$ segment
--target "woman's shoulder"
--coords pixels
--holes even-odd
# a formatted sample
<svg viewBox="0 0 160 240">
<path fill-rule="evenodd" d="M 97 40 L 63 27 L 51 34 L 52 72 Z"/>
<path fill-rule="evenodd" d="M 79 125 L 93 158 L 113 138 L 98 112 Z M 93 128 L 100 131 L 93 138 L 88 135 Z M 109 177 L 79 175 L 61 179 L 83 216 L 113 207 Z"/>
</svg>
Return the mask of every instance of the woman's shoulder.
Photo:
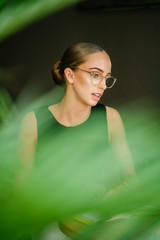
<svg viewBox="0 0 160 240">
<path fill-rule="evenodd" d="M 22 121 L 22 126 L 23 124 L 27 125 L 30 124 L 28 125 L 33 124 L 37 121 L 36 120 L 35 112 L 33 111 L 26 113 L 23 118 Z"/>
<path fill-rule="evenodd" d="M 98 112 L 105 112 L 107 120 L 107 122 L 111 124 L 112 126 L 112 122 L 115 126 L 115 123 L 119 122 L 120 120 L 121 122 L 121 118 L 119 113 L 115 108 L 108 106 L 103 105 L 105 104 L 98 104 L 95 106 L 95 110 L 98 110 Z"/>
<path fill-rule="evenodd" d="M 117 110 L 114 108 L 107 106 L 105 106 L 107 115 L 107 119 L 108 118 L 113 121 L 118 120 L 116 119 L 121 119 L 120 115 L 118 111 L 119 110 Z"/>
<path fill-rule="evenodd" d="M 21 123 L 20 134 L 23 137 L 21 138 L 26 138 L 30 136 L 31 134 L 32 136 L 32 137 L 37 135 L 37 121 L 34 111 L 32 111 L 30 112 L 25 114 L 23 118 Z"/>
<path fill-rule="evenodd" d="M 124 135 L 124 127 L 123 122 L 121 118 L 120 113 L 116 109 L 111 107 L 105 106 L 106 108 L 107 119 L 108 125 L 109 135 L 110 139 L 118 135 Z"/>
</svg>

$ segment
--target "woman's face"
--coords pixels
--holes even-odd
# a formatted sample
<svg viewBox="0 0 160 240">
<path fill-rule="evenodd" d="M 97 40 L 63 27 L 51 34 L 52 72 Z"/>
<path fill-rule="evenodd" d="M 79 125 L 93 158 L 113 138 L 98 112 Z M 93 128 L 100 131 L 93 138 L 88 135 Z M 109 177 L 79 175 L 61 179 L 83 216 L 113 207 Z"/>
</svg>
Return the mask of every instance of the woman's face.
<svg viewBox="0 0 160 240">
<path fill-rule="evenodd" d="M 77 97 L 77 99 L 86 105 L 93 106 L 95 106 L 102 96 L 106 88 L 105 77 L 110 75 L 111 73 L 111 62 L 109 57 L 105 51 L 101 52 L 98 52 L 88 55 L 86 60 L 83 64 L 79 65 L 77 69 L 73 71 L 73 84 L 72 84 L 75 96 Z M 91 76 L 88 72 L 84 72 L 87 71 L 92 72 L 97 71 L 95 72 L 100 72 L 102 73 L 104 77 L 102 81 L 97 85 L 93 85 Z M 81 70 L 86 70 L 84 71 Z"/>
</svg>

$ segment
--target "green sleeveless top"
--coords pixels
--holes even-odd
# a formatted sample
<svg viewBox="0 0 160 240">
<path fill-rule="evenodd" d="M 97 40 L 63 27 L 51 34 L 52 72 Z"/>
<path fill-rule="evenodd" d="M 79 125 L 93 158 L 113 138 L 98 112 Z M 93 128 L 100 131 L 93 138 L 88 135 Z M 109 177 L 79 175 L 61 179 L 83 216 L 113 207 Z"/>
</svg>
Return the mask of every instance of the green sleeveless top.
<svg viewBox="0 0 160 240">
<path fill-rule="evenodd" d="M 72 170 L 80 174 L 81 169 L 83 169 L 83 177 L 90 173 L 93 178 L 98 175 L 99 180 L 101 181 L 109 170 L 109 164 L 107 164 L 109 152 L 109 146 L 108 131 L 106 114 L 106 110 L 105 106 L 101 104 L 97 104 L 97 105 L 91 108 L 91 112 L 89 117 L 86 121 L 79 125 L 72 127 L 67 127 L 59 123 L 54 117 L 52 113 L 48 110 L 48 106 L 43 106 L 34 110 L 37 121 L 38 139 L 36 155 L 36 165 L 42 164 L 46 162 L 46 161 L 50 161 L 55 172 L 59 165 L 60 166 L 65 166 L 68 171 L 72 172 Z"/>
</svg>

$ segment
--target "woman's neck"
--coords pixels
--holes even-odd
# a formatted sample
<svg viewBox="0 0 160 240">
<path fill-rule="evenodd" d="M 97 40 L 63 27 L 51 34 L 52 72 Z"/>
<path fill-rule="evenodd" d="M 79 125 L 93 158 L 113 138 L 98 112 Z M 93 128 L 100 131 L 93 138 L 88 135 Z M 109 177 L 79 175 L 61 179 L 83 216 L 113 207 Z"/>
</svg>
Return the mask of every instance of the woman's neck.
<svg viewBox="0 0 160 240">
<path fill-rule="evenodd" d="M 80 124 L 86 121 L 88 118 L 90 114 L 91 110 L 91 106 L 85 105 L 85 104 L 78 101 L 73 97 L 69 96 L 69 92 L 68 94 L 67 91 L 61 102 L 55 105 L 53 105 L 51 110 L 54 116 L 57 120 L 57 121 L 66 126 L 75 126 Z"/>
</svg>

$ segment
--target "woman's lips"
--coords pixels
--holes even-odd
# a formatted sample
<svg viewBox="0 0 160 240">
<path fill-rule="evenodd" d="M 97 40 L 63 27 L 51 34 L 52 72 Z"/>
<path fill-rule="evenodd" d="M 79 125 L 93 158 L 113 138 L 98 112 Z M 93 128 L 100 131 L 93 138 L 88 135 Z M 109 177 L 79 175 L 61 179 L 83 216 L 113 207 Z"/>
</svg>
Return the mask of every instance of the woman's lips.
<svg viewBox="0 0 160 240">
<path fill-rule="evenodd" d="M 93 96 L 95 100 L 99 101 L 102 95 L 101 93 L 92 93 L 92 97 Z"/>
</svg>

